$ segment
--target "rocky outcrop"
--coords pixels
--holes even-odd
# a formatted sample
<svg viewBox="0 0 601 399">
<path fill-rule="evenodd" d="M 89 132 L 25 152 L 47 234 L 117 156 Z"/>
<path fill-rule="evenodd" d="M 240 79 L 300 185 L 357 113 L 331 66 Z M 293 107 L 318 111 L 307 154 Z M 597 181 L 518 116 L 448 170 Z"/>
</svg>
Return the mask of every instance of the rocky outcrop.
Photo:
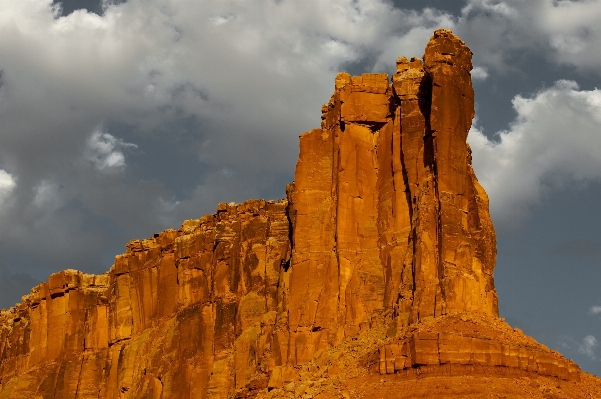
<svg viewBox="0 0 601 399">
<path fill-rule="evenodd" d="M 188 220 L 177 230 L 167 230 L 147 240 L 136 240 L 127 244 L 127 253 L 117 256 L 109 273 L 97 277 L 70 270 L 55 274 L 25 297 L 22 304 L 0 314 L 0 398 L 166 398 L 227 397 L 229 392 L 247 385 L 259 371 L 259 364 L 272 367 L 278 356 L 269 352 L 270 340 L 283 312 L 285 278 L 290 249 L 287 201 L 250 201 L 237 205 L 220 204 L 216 213 L 197 220 Z"/>
<path fill-rule="evenodd" d="M 488 198 L 475 177 L 470 161 L 471 155 L 466 140 L 474 113 L 470 50 L 450 31 L 436 31 L 426 50 L 425 60 L 399 58 L 391 87 L 386 74 L 366 74 L 357 78 L 341 72 L 336 79 L 336 91 L 328 104 L 322 108 L 322 127 L 300 136 L 300 152 L 294 183 L 289 189 L 293 230 L 293 245 L 291 265 L 290 327 L 299 337 L 300 342 L 324 340 L 326 330 L 332 342 L 367 327 L 374 314 L 391 311 L 402 327 L 425 318 L 465 312 L 475 312 L 498 317 L 497 297 L 493 281 L 496 250 L 495 234 L 488 212 Z M 310 284 L 301 283 L 310 278 Z"/>
<path fill-rule="evenodd" d="M 241 204 L 220 204 L 215 214 L 187 221 L 177 230 L 167 230 L 149 239 L 131 241 L 107 274 L 95 276 L 69 270 L 51 276 L 16 307 L 0 313 L 0 398 L 192 398 L 330 396 L 361 374 L 363 383 L 378 374 L 404 379 L 428 376 L 478 375 L 531 376 L 576 382 L 584 375 L 576 365 L 510 327 L 499 317 L 493 278 L 496 252 L 495 234 L 488 211 L 488 198 L 473 173 L 467 136 L 474 113 L 470 49 L 448 30 L 437 30 L 428 44 L 423 60 L 400 57 L 391 82 L 386 74 L 337 75 L 333 97 L 322 109 L 322 127 L 301 135 L 295 181 L 287 187 L 287 199 L 278 201 L 251 200 Z"/>
<path fill-rule="evenodd" d="M 500 319 L 491 319 L 476 315 L 461 314 L 439 318 L 410 327 L 403 336 L 396 337 L 380 347 L 379 356 L 379 374 L 414 373 L 417 369 L 422 376 L 430 373 L 441 374 L 449 374 L 453 372 L 461 374 L 481 368 L 494 369 L 494 373 L 506 373 L 514 375 L 525 375 L 529 372 L 561 379 L 579 381 L 581 373 L 579 367 L 571 361 L 564 358 L 558 353 L 550 350 L 525 335 L 518 329 L 512 329 Z"/>
</svg>

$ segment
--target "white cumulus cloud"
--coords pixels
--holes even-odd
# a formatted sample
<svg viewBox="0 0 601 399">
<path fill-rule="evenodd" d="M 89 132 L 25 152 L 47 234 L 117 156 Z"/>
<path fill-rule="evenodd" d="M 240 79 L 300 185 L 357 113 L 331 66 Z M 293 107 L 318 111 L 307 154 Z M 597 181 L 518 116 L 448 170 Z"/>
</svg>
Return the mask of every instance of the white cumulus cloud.
<svg viewBox="0 0 601 399">
<path fill-rule="evenodd" d="M 589 312 L 594 315 L 597 315 L 601 314 L 601 306 L 594 305 L 596 306 L 590 306 Z"/>
<path fill-rule="evenodd" d="M 112 135 L 97 128 L 90 136 L 87 142 L 86 159 L 94 165 L 97 170 L 108 172 L 119 171 L 125 167 L 125 156 L 122 150 L 129 148 L 137 148 L 137 144 L 127 143 L 120 139 L 116 138 Z"/>
<path fill-rule="evenodd" d="M 6 171 L 0 168 L 0 213 L 2 210 L 3 204 L 5 204 L 9 199 L 12 193 L 16 186 L 16 181 L 14 177 Z"/>
<path fill-rule="evenodd" d="M 472 79 L 474 80 L 478 80 L 482 81 L 487 79 L 488 75 L 488 72 L 486 68 L 479 66 L 475 66 L 471 72 Z"/>
<path fill-rule="evenodd" d="M 597 359 L 597 349 L 599 344 L 596 338 L 592 335 L 587 335 L 583 340 L 581 344 L 579 345 L 578 350 L 579 353 L 583 354 L 592 359 L 595 360 Z"/>
<path fill-rule="evenodd" d="M 533 53 L 537 52 L 555 63 L 570 65 L 579 69 L 599 74 L 601 59 L 601 0 L 574 1 L 570 0 L 508 0 L 502 1 L 480 0 L 468 0 L 457 23 L 458 30 L 464 38 L 473 44 L 472 49 L 480 61 L 495 69 L 504 70 L 512 65 L 510 61 L 512 53 L 527 51 Z"/>
<path fill-rule="evenodd" d="M 473 149 L 473 164 L 478 177 L 491 198 L 491 211 L 496 221 L 502 223 L 515 223 L 526 214 L 529 206 L 535 204 L 552 189 L 575 183 L 584 184 L 601 178 L 601 132 L 601 90 L 580 90 L 574 81 L 558 81 L 551 87 L 543 89 L 530 98 L 516 96 L 513 100 L 513 106 L 518 115 L 508 130 L 497 132 L 495 141 L 488 139 L 476 125 L 471 129 L 468 140 Z"/>
</svg>

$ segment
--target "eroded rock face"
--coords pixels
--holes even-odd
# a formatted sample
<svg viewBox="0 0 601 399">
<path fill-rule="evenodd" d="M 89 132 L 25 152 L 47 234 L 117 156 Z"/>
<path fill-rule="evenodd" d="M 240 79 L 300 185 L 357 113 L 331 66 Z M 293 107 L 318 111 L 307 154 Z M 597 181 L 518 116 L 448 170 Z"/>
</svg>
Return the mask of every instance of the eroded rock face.
<svg viewBox="0 0 601 399">
<path fill-rule="evenodd" d="M 365 354 L 351 357 L 369 372 L 409 377 L 416 374 L 449 375 L 451 370 L 503 370 L 506 375 L 538 375 L 577 381 L 582 374 L 576 365 L 512 329 L 499 318 L 493 276 L 496 252 L 495 234 L 488 211 L 488 198 L 473 173 L 467 136 L 474 113 L 470 49 L 448 30 L 437 30 L 429 42 L 423 60 L 400 57 L 391 83 L 387 74 L 337 75 L 333 97 L 322 109 L 322 126 L 300 136 L 300 151 L 294 182 L 287 187 L 288 199 L 277 202 L 252 200 L 238 205 L 220 204 L 215 214 L 186 222 L 177 230 L 167 230 L 149 239 L 131 241 L 107 274 L 95 276 L 69 270 L 51 276 L 49 282 L 36 287 L 17 307 L 0 313 L 0 398 L 211 398 L 301 395 L 307 390 L 293 385 L 314 375 L 326 381 L 344 374 L 337 348 L 348 348 L 349 341 L 363 336 Z"/>
<path fill-rule="evenodd" d="M 287 201 L 274 202 L 252 200 L 238 205 L 221 204 L 215 214 L 187 221 L 177 230 L 167 230 L 147 240 L 136 240 L 127 244 L 127 252 L 116 257 L 115 264 L 107 275 L 93 276 L 70 270 L 51 275 L 49 282 L 35 288 L 18 307 L 0 313 L 0 398 L 222 398 L 251 382 L 262 367 L 272 367 L 279 357 L 269 350 L 277 326 L 285 321 L 285 278 L 290 249 Z"/>
<path fill-rule="evenodd" d="M 290 309 L 290 327 L 302 341 L 328 339 L 332 342 L 369 325 L 371 317 L 378 312 L 393 312 L 404 326 L 425 318 L 467 312 L 498 316 L 497 298 L 493 281 L 496 250 L 495 234 L 488 212 L 488 198 L 475 177 L 471 164 L 471 155 L 466 139 L 474 113 L 473 92 L 470 79 L 471 53 L 462 41 L 448 31 L 437 31 L 426 49 L 424 60 L 399 58 L 391 87 L 386 74 L 366 74 L 357 78 L 341 72 L 336 79 L 336 91 L 328 104 L 323 107 L 322 127 L 302 135 L 294 186 L 290 191 L 293 238 Z M 302 284 L 308 277 L 311 283 Z"/>
</svg>

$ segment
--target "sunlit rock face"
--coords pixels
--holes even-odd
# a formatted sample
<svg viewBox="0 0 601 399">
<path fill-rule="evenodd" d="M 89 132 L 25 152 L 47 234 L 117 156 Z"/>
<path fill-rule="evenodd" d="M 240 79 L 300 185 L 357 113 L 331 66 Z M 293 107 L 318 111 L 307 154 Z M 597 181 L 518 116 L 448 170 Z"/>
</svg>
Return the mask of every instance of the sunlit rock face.
<svg viewBox="0 0 601 399">
<path fill-rule="evenodd" d="M 301 341 L 311 340 L 335 342 L 368 326 L 374 314 L 392 312 L 404 326 L 426 318 L 465 312 L 475 312 L 498 317 L 497 297 L 493 282 L 496 248 L 495 235 L 488 211 L 488 200 L 471 167 L 471 155 L 466 140 L 474 113 L 473 91 L 470 78 L 471 52 L 461 40 L 448 31 L 437 31 L 427 47 L 424 60 L 400 58 L 391 85 L 386 74 L 366 74 L 355 77 L 342 73 L 337 76 L 335 93 L 323 110 L 322 127 L 301 135 L 295 182 L 289 190 L 293 238 L 290 284 L 290 327 Z"/>
<path fill-rule="evenodd" d="M 0 315 L 0 398 L 119 398 L 123 397 L 166 398 L 226 397 L 229 390 L 245 386 L 259 369 L 272 367 L 278 356 L 266 354 L 276 323 L 283 318 L 284 273 L 290 250 L 287 202 L 252 200 L 238 205 L 221 204 L 215 214 L 187 221 L 177 230 L 167 230 L 149 239 L 132 241 L 126 245 L 127 253 L 116 257 L 114 265 L 106 275 L 95 276 L 69 270 L 55 274 L 25 297 L 22 304 Z"/>
<path fill-rule="evenodd" d="M 287 199 L 277 201 L 251 200 L 241 204 L 220 204 L 214 214 L 184 222 L 178 230 L 167 230 L 148 239 L 131 241 L 107 274 L 96 276 L 70 270 L 55 274 L 25 297 L 22 304 L 0 313 L 0 398 L 160 398 L 333 397 L 350 386 L 371 395 L 395 392 L 379 376 L 399 378 L 416 396 L 438 395 L 439 384 L 420 385 L 416 377 L 541 378 L 535 390 L 524 389 L 520 397 L 532 397 L 563 380 L 577 385 L 563 392 L 567 398 L 601 394 L 601 384 L 569 361 L 498 319 L 498 302 L 493 279 L 496 251 L 495 235 L 488 210 L 488 197 L 475 177 L 466 140 L 474 113 L 474 95 L 471 83 L 471 50 L 449 30 L 436 30 L 422 59 L 400 57 L 392 80 L 385 74 L 337 75 L 331 100 L 322 107 L 322 127 L 300 135 L 300 152 L 294 180 L 287 188 Z M 471 393 L 483 396 L 516 385 L 510 380 L 489 385 L 473 380 Z M 444 397 L 465 397 L 464 382 L 445 379 Z"/>
</svg>

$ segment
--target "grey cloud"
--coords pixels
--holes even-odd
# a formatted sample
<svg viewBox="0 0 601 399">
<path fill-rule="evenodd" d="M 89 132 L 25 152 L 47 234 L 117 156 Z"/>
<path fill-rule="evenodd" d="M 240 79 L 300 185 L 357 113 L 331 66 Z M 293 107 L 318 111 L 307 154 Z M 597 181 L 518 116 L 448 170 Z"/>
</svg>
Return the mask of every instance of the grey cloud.
<svg viewBox="0 0 601 399">
<path fill-rule="evenodd" d="M 90 12 L 94 13 L 98 15 L 103 15 L 104 12 L 109 6 L 123 3 L 127 0 L 63 0 L 59 1 L 53 0 L 53 4 L 60 7 L 61 15 L 67 16 L 75 11 L 84 9 Z"/>
<path fill-rule="evenodd" d="M 599 360 L 599 343 L 594 335 L 587 335 L 580 340 L 576 340 L 572 336 L 566 335 L 561 335 L 556 343 L 557 347 L 566 355 L 569 353 L 581 359 L 578 360 L 581 366 L 585 363 L 594 362 Z"/>
<path fill-rule="evenodd" d="M 218 201 L 238 201 L 248 197 L 281 196 L 284 190 L 274 186 L 292 179 L 299 134 L 318 125 L 317 109 L 331 94 L 333 77 L 340 67 L 358 65 L 391 72 L 397 55 L 420 55 L 434 28 L 445 27 L 457 29 L 480 56 L 473 78 L 490 81 L 497 58 L 501 65 L 515 52 L 537 40 L 549 39 L 539 24 L 527 24 L 520 14 L 552 9 L 538 1 L 530 3 L 470 1 L 461 16 L 432 8 L 401 10 L 384 1 L 345 1 L 334 4 L 320 1 L 267 3 L 262 8 L 236 2 L 200 3 L 189 0 L 176 3 L 129 1 L 121 4 L 105 2 L 102 16 L 80 10 L 58 17 L 50 2 L 7 2 L 0 23 L 7 28 L 0 39 L 0 65 L 5 83 L 0 92 L 0 167 L 19 182 L 10 195 L 16 200 L 1 221 L 18 226 L 16 234 L 0 234 L 0 245 L 24 250 L 34 243 L 40 260 L 45 259 L 44 252 L 67 253 L 73 246 L 98 255 L 92 243 L 109 243 L 120 237 L 147 235 L 205 211 L 212 211 Z M 543 165 L 529 174 L 538 192 L 522 194 L 530 185 L 489 178 L 492 169 L 509 170 L 481 163 L 475 156 L 476 166 L 497 212 L 512 201 L 520 208 L 536 202 L 548 184 L 541 183 L 551 170 Z M 499 145 L 479 139 L 483 150 L 522 162 L 506 150 L 516 135 L 510 135 Z M 52 205 L 36 206 L 36 192 L 45 187 L 54 193 Z M 544 120 L 528 113 L 526 99 L 518 109 L 536 131 Z M 50 246 L 44 238 L 54 225 L 63 226 L 62 239 L 55 238 Z M 509 182 L 517 189 L 508 195 L 494 187 Z M 531 100 L 541 108 L 541 95 Z M 563 109 L 564 117 L 576 117 Z"/>
<path fill-rule="evenodd" d="M 10 200 L 10 197 L 16 185 L 16 181 L 12 175 L 6 171 L 0 168 L 0 213 L 10 205 L 6 203 Z"/>
<path fill-rule="evenodd" d="M 535 53 L 559 64 L 564 64 L 588 72 L 599 73 L 598 65 L 601 61 L 601 32 L 598 28 L 601 23 L 601 0 L 582 1 L 560 0 L 556 1 L 538 0 L 527 1 L 515 0 L 498 1 L 482 0 L 468 0 L 457 23 L 457 30 L 464 39 L 468 40 L 476 56 L 476 60 L 498 71 L 504 72 L 517 71 L 514 65 L 527 52 L 530 57 Z"/>
<path fill-rule="evenodd" d="M 102 0 L 63 0 L 61 1 L 53 1 L 53 4 L 60 6 L 61 14 L 62 15 L 66 16 L 77 10 L 84 9 L 102 16 Z"/>
<path fill-rule="evenodd" d="M 21 302 L 21 297 L 41 281 L 36 279 L 27 273 L 21 272 L 12 272 L 4 268 L 0 267 L 0 309 L 8 308 L 16 304 Z"/>
<path fill-rule="evenodd" d="M 212 210 L 218 201 L 279 194 L 273 183 L 292 179 L 298 134 L 317 126 L 316 110 L 331 94 L 333 76 L 343 66 L 360 65 L 391 72 L 397 55 L 420 55 L 433 29 L 446 26 L 456 29 L 476 52 L 475 79 L 490 80 L 491 74 L 523 49 L 542 43 L 558 63 L 562 61 L 558 44 L 553 49 L 544 21 L 552 21 L 560 10 L 575 15 L 591 10 L 598 2 L 576 5 L 510 1 L 501 2 L 469 1 L 460 15 L 430 8 L 403 11 L 385 2 L 370 1 L 327 3 L 321 1 L 268 3 L 262 8 L 235 2 L 203 3 L 188 1 L 174 3 L 130 1 L 119 4 L 105 3 L 102 16 L 80 10 L 57 18 L 50 2 L 8 2 L 0 21 L 7 29 L 0 39 L 0 61 L 5 83 L 0 94 L 0 166 L 19 182 L 10 195 L 18 199 L 7 221 L 23 227 L 19 239 L 5 237 L 3 242 L 25 249 L 43 219 L 45 223 L 70 224 L 71 238 L 85 247 L 77 231 L 88 220 L 109 220 L 110 229 L 101 228 L 96 234 L 106 237 L 113 226 L 124 235 L 149 234 L 193 212 Z M 487 154 L 488 164 L 475 158 L 476 168 L 491 196 L 493 211 L 527 208 L 558 182 L 545 182 L 556 169 L 572 175 L 562 180 L 596 178 L 594 162 L 570 161 L 566 151 L 554 148 L 559 136 L 525 135 L 515 129 L 541 131 L 546 122 L 540 113 L 563 114 L 563 119 L 580 118 L 583 132 L 593 120 L 584 108 L 584 120 L 577 110 L 545 108 L 544 100 L 553 102 L 553 92 L 575 104 L 597 92 L 555 87 L 531 97 L 517 97 L 514 103 L 520 116 L 498 144 L 474 131 L 471 140 Z M 63 187 L 60 195 L 62 207 L 34 207 L 35 191 L 44 184 Z M 189 161 L 187 168 L 178 161 L 177 145 L 162 159 L 151 157 L 164 140 L 188 142 L 184 158 Z M 575 19 L 562 32 L 589 32 L 580 39 L 595 44 L 594 31 L 584 29 L 595 21 L 591 16 L 579 25 Z M 535 167 L 523 165 L 541 144 L 549 156 L 566 155 L 554 165 L 539 156 Z M 518 152 L 508 149 L 515 140 L 526 143 Z M 181 172 L 169 166 L 155 167 L 157 163 L 180 165 Z M 515 188 L 508 193 L 497 188 L 501 186 Z M 535 24 L 523 16 L 536 15 Z M 129 126 L 122 131 L 111 130 L 116 126 Z M 174 127 L 188 125 L 186 133 Z M 511 176 L 528 167 L 527 173 Z M 139 146 L 134 152 L 128 142 Z M 68 209 L 75 202 L 77 211 Z"/>
<path fill-rule="evenodd" d="M 592 335 L 587 335 L 589 336 L 584 337 L 581 343 L 578 348 L 578 352 L 585 355 L 591 359 L 595 361 L 598 357 L 597 353 L 599 344 L 596 338 Z"/>
<path fill-rule="evenodd" d="M 462 9 L 465 5 L 465 0 L 397 0 L 392 0 L 393 4 L 399 9 L 414 10 L 421 10 L 424 8 L 430 8 L 439 10 L 443 10 L 448 13 L 455 15 L 459 15 Z"/>
<path fill-rule="evenodd" d="M 589 312 L 594 315 L 596 315 L 601 314 L 601 306 L 595 305 L 590 307 Z"/>
<path fill-rule="evenodd" d="M 127 143 L 122 140 L 115 137 L 109 133 L 97 127 L 88 138 L 86 151 L 84 156 L 86 161 L 90 162 L 97 170 L 109 173 L 123 170 L 125 166 L 125 159 L 124 150 L 138 147 L 132 143 Z"/>
</svg>

